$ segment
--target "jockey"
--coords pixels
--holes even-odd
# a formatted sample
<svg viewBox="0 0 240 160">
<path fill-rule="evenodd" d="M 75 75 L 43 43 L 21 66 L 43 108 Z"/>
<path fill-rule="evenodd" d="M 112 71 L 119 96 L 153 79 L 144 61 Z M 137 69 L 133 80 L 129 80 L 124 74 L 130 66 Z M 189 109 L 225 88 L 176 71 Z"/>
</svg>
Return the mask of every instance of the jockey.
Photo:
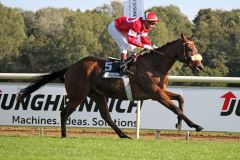
<svg viewBox="0 0 240 160">
<path fill-rule="evenodd" d="M 138 47 L 151 50 L 155 48 L 157 48 L 148 38 L 148 33 L 151 29 L 155 27 L 155 24 L 159 21 L 155 13 L 153 12 L 146 12 L 143 17 L 128 17 L 122 16 L 116 19 L 110 23 L 108 27 L 108 31 L 109 33 L 116 42 L 120 50 L 121 56 L 120 54 L 120 68 L 122 68 L 121 65 L 122 66 L 128 57 L 128 52 L 132 52 L 136 47 Z M 124 74 L 124 73 L 126 69 L 125 67 L 124 69 L 120 71 L 120 74 Z"/>
</svg>

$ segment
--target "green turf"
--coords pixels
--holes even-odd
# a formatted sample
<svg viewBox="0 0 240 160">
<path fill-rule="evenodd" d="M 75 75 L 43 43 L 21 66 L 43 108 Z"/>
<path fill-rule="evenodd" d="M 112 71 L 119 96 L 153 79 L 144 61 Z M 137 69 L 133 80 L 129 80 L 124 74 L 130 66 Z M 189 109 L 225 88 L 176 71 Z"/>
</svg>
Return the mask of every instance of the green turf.
<svg viewBox="0 0 240 160">
<path fill-rule="evenodd" d="M 170 140 L 148 139 L 140 140 L 132 139 L 134 140 L 116 138 L 88 137 L 68 138 L 64 139 L 55 137 L 37 137 L 33 136 L 27 137 L 18 137 L 0 136 L 0 160 L 9 160 L 13 159 L 20 160 L 55 160 L 53 159 L 60 160 L 109 160 L 107 159 L 116 160 L 144 160 L 142 159 L 151 160 L 153 159 L 164 160 L 225 160 L 230 159 L 235 160 L 240 159 L 239 152 L 240 154 L 240 142 L 212 141 L 200 141 Z"/>
</svg>

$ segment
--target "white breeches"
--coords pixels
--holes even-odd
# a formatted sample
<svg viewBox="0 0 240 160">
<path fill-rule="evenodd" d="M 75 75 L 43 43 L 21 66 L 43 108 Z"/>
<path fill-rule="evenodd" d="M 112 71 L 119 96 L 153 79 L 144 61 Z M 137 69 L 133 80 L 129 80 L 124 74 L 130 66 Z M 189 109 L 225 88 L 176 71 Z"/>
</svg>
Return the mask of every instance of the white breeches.
<svg viewBox="0 0 240 160">
<path fill-rule="evenodd" d="M 126 36 L 125 36 L 120 32 L 116 29 L 115 25 L 115 21 L 113 21 L 109 24 L 108 29 L 108 31 L 109 33 L 116 42 L 118 46 L 120 49 L 120 53 L 128 54 L 126 53 L 129 51 L 133 51 L 136 47 L 136 46 L 129 44 L 126 38 Z"/>
</svg>

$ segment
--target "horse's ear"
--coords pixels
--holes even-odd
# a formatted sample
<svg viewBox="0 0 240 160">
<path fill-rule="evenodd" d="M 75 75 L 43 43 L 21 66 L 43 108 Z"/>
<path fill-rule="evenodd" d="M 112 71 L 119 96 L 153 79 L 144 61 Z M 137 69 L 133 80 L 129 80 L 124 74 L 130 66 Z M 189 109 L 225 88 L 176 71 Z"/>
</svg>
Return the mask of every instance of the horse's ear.
<svg viewBox="0 0 240 160">
<path fill-rule="evenodd" d="M 183 33 L 181 31 L 181 38 L 183 42 L 185 39 L 185 37 Z"/>
</svg>

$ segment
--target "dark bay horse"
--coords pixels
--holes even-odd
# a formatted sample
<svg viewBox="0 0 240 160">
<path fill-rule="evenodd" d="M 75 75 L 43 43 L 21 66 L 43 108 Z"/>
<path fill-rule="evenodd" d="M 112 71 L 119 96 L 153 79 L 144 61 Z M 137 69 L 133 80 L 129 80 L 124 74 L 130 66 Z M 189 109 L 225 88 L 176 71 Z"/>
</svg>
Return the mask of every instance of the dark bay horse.
<svg viewBox="0 0 240 160">
<path fill-rule="evenodd" d="M 203 69 L 202 58 L 197 49 L 192 38 L 186 37 L 182 34 L 180 38 L 161 47 L 151 51 L 147 54 L 140 55 L 135 63 L 130 66 L 130 70 L 134 73 L 129 75 L 133 99 L 136 100 L 142 100 L 151 99 L 159 102 L 173 112 L 178 116 L 178 122 L 176 125 L 177 128 L 181 128 L 182 119 L 186 122 L 189 127 L 193 128 L 197 131 L 202 131 L 202 127 L 194 123 L 183 114 L 183 105 L 184 101 L 182 96 L 171 92 L 167 90 L 168 80 L 168 72 L 177 60 L 184 63 L 195 72 L 198 72 Z M 127 98 L 122 79 L 102 79 L 102 69 L 104 68 L 105 60 L 93 57 L 86 57 L 71 66 L 55 72 L 41 76 L 27 87 L 21 90 L 18 96 L 18 100 L 23 100 L 28 95 L 40 88 L 40 87 L 53 80 L 59 78 L 64 78 L 66 91 L 69 99 L 67 105 L 61 112 L 61 129 L 62 137 L 66 137 L 66 122 L 69 116 L 74 112 L 76 108 L 86 97 L 90 97 L 97 105 L 100 112 L 101 116 L 116 133 L 120 138 L 130 138 L 125 134 L 123 133 L 113 121 L 108 110 L 107 101 L 107 97 L 124 100 L 127 100 Z M 178 108 L 171 100 L 177 100 L 179 104 Z"/>
</svg>

